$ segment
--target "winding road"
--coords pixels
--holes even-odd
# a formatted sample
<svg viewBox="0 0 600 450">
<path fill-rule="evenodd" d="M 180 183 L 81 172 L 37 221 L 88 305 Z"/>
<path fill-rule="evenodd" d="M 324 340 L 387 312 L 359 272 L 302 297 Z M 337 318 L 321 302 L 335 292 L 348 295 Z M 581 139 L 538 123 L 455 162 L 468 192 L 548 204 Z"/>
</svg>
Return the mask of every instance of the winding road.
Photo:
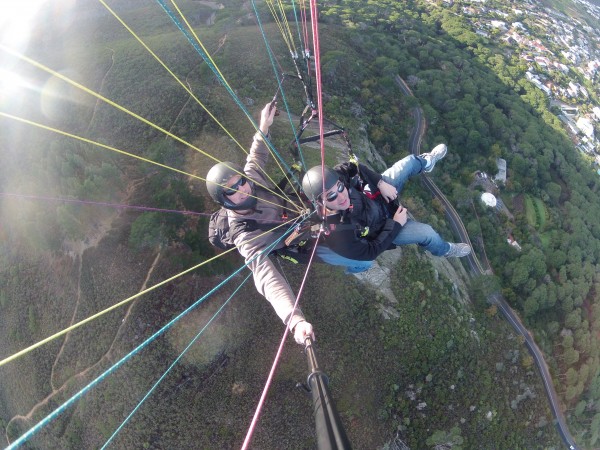
<svg viewBox="0 0 600 450">
<path fill-rule="evenodd" d="M 553 384 L 552 379 L 542 353 L 533 338 L 516 313 L 499 293 L 492 293 L 487 300 L 498 307 L 506 319 L 518 334 L 523 336 L 526 344 L 539 370 L 556 423 L 558 431 L 569 450 L 579 450 L 568 428 L 565 417 L 561 409 L 557 394 Z M 446 215 L 454 232 L 460 237 L 461 241 L 469 244 L 473 248 L 467 232 L 458 213 L 431 179 L 427 175 L 423 175 L 422 180 L 433 195 L 440 200 L 444 207 Z M 409 143 L 411 153 L 415 155 L 420 154 L 421 141 L 426 129 L 426 122 L 420 107 L 414 107 L 412 112 L 416 125 L 412 132 Z M 484 269 L 473 251 L 466 258 L 471 271 L 474 275 L 492 274 L 491 268 Z M 406 96 L 413 96 L 412 92 L 401 76 L 396 76 L 395 81 Z"/>
</svg>

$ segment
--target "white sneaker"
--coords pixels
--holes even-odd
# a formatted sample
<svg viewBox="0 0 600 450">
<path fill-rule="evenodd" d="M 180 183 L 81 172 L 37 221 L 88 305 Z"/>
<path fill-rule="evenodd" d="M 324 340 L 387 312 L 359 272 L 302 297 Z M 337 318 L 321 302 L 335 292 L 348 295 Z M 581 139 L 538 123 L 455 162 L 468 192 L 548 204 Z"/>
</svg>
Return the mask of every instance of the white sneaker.
<svg viewBox="0 0 600 450">
<path fill-rule="evenodd" d="M 450 247 L 447 253 L 443 256 L 447 258 L 452 257 L 463 257 L 469 255 L 471 252 L 471 248 L 468 244 L 462 243 L 449 243 Z"/>
<path fill-rule="evenodd" d="M 447 146 L 444 144 L 439 144 L 431 150 L 431 152 L 419 155 L 424 158 L 428 162 L 422 172 L 430 173 L 434 168 L 436 163 L 443 158 L 444 158 L 447 152 Z"/>
</svg>

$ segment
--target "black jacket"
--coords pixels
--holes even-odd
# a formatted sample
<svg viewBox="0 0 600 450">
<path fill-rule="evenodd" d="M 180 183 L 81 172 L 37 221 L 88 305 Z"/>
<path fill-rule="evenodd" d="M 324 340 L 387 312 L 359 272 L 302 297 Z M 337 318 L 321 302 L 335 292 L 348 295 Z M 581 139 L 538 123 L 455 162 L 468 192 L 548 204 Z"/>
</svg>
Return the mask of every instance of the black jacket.
<svg viewBox="0 0 600 450">
<path fill-rule="evenodd" d="M 351 207 L 339 214 L 327 217 L 327 222 L 331 230 L 330 234 L 325 238 L 325 243 L 331 250 L 349 259 L 368 261 L 373 260 L 384 251 L 396 247 L 391 243 L 403 227 L 392 219 L 393 214 L 377 189 L 377 185 L 382 176 L 360 163 L 357 168 L 356 164 L 348 162 L 339 165 L 334 168 L 348 189 Z M 363 190 L 368 185 L 375 198 L 371 199 Z"/>
</svg>

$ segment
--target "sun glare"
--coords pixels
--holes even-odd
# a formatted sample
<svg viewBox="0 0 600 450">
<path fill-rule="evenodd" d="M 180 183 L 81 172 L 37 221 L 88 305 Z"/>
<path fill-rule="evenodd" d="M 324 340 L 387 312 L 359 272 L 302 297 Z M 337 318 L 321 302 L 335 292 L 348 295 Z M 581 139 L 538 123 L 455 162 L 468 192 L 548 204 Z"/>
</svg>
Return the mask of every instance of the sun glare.
<svg viewBox="0 0 600 450">
<path fill-rule="evenodd" d="M 2 14 L 0 18 L 1 43 L 10 47 L 18 48 L 27 41 L 35 17 L 40 8 L 47 0 L 0 0 L 0 6 L 2 10 Z"/>
<path fill-rule="evenodd" d="M 0 96 L 10 96 L 15 93 L 20 89 L 28 86 L 27 82 L 22 78 L 18 75 L 12 72 L 0 68 Z"/>
</svg>

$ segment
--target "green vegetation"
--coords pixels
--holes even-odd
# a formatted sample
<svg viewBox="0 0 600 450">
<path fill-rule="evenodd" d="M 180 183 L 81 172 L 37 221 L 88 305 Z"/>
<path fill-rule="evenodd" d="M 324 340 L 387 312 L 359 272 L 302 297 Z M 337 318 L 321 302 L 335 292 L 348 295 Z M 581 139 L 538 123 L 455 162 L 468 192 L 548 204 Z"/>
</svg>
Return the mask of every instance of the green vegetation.
<svg viewBox="0 0 600 450">
<path fill-rule="evenodd" d="M 318 329 L 320 363 L 331 376 L 335 399 L 357 449 L 382 446 L 399 435 L 414 448 L 452 442 L 453 448 L 494 448 L 500 441 L 515 449 L 560 446 L 540 383 L 523 346 L 484 298 L 498 285 L 509 302 L 520 311 L 546 355 L 571 426 L 581 446 L 597 446 L 600 415 L 600 302 L 600 233 L 597 176 L 574 149 L 540 92 L 521 79 L 525 69 L 518 56 L 474 34 L 455 6 L 445 8 L 413 2 L 355 1 L 324 3 L 321 46 L 326 115 L 346 127 L 361 158 L 376 150 L 388 164 L 407 153 L 414 104 L 422 106 L 429 124 L 422 149 L 447 141 L 451 151 L 434 175 L 442 190 L 452 198 L 476 245 L 482 241 L 496 275 L 493 285 L 481 279 L 472 282 L 472 306 L 459 302 L 447 281 L 434 282 L 430 267 L 409 251 L 393 274 L 400 318 L 383 321 L 371 299 L 378 297 L 334 270 L 316 269 L 302 307 Z M 216 254 L 206 241 L 206 220 L 187 216 L 112 209 L 47 201 L 3 199 L 0 252 L 4 269 L 0 273 L 1 355 L 8 355 L 69 325 L 73 317 L 77 321 L 132 295 L 142 288 L 163 280 Z M 31 109 L 40 102 L 36 92 L 27 93 L 9 112 L 112 146 L 201 177 L 214 162 L 190 146 L 223 159 L 242 161 L 240 149 L 115 20 L 89 5 L 87 19 L 76 22 L 64 35 L 49 33 L 45 46 L 33 47 L 31 57 L 53 67 L 74 66 L 77 80 L 185 140 L 176 142 L 120 111 L 67 89 L 50 102 L 49 118 Z M 116 440 L 116 448 L 212 447 L 229 448 L 240 445 L 280 333 L 270 307 L 249 287 L 202 342 L 158 390 Z M 0 133 L 3 154 L 2 184 L 5 191 L 209 213 L 214 209 L 204 198 L 203 181 L 64 137 L 10 122 L 11 133 Z M 168 285 L 123 308 L 35 352 L 15 364 L 0 368 L 0 419 L 12 437 L 29 425 L 10 418 L 26 412 L 64 382 L 71 394 L 81 381 L 71 377 L 93 365 L 86 380 L 144 339 L 243 263 L 232 254 L 193 276 Z M 226 296 L 219 293 L 180 327 L 148 349 L 32 445 L 77 448 L 99 446 L 182 349 Z M 202 26 L 213 10 L 183 1 L 204 42 L 253 118 L 277 90 L 268 56 L 261 52 L 262 37 L 236 1 L 217 11 L 215 26 Z M 243 113 L 161 11 L 135 2 L 121 2 L 124 17 L 246 148 L 254 131 Z M 305 360 L 296 347 L 286 353 L 255 443 L 258 448 L 314 448 L 310 402 L 289 387 L 305 377 Z M 468 188 L 475 170 L 493 170 L 497 156 L 507 160 L 511 175 L 502 193 L 513 219 L 483 208 Z M 450 238 L 451 232 L 423 189 L 413 182 L 402 199 L 412 212 Z M 274 140 L 285 160 L 291 136 L 289 121 L 283 113 L 273 128 Z M 287 100 L 294 115 L 302 111 L 302 87 L 290 80 Z M 265 31 L 276 55 L 286 55 L 274 25 L 265 20 Z M 403 96 L 394 77 L 406 79 L 416 98 Z M 102 238 L 100 246 L 76 253 L 90 236 Z M 317 149 L 305 152 L 308 167 L 319 160 Z M 521 252 L 505 244 L 509 234 L 521 244 Z M 47 407 L 54 407 L 68 396 L 62 391 Z M 291 269 L 290 279 L 298 285 L 301 271 Z M 153 270 L 149 270 L 160 246 L 162 254 Z M 42 85 L 48 76 L 31 73 Z M 294 71 L 282 56 L 283 71 Z M 17 148 L 9 137 L 20 136 Z M 98 231 L 107 223 L 111 232 Z"/>
<path fill-rule="evenodd" d="M 542 200 L 538 198 L 526 194 L 524 195 L 525 205 L 525 213 L 527 220 L 528 224 L 534 228 L 540 231 L 544 231 L 547 219 L 548 219 L 548 212 Z"/>
<path fill-rule="evenodd" d="M 529 225 L 535 228 L 539 227 L 537 219 L 537 212 L 533 200 L 530 195 L 525 195 L 525 212 Z"/>
</svg>

